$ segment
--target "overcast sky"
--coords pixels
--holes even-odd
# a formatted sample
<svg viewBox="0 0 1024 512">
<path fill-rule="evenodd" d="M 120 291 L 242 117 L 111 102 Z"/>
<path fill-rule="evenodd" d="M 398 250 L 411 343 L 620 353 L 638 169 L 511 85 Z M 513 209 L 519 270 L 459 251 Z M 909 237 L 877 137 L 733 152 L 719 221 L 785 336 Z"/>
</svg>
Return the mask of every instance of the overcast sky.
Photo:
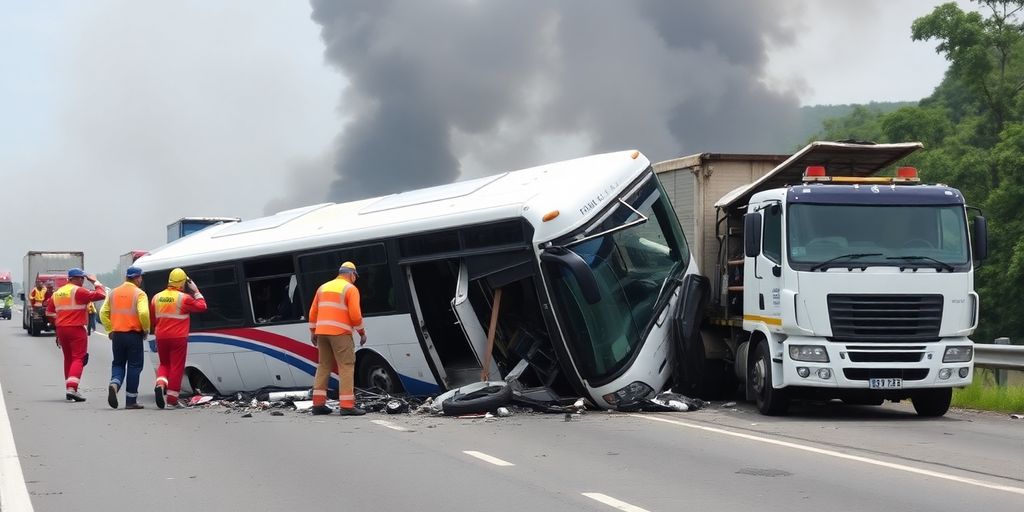
<svg viewBox="0 0 1024 512">
<path fill-rule="evenodd" d="M 698 151 L 764 151 L 764 132 L 791 122 L 797 106 L 919 99 L 930 94 L 948 66 L 930 43 L 910 41 L 910 23 L 942 2 L 927 0 L 832 2 L 807 0 L 655 2 L 488 2 L 481 0 L 395 1 L 190 1 L 181 2 L 0 0 L 0 188 L 4 213 L 0 236 L 0 267 L 21 275 L 21 257 L 27 250 L 85 250 L 88 271 L 111 271 L 119 254 L 162 244 L 166 225 L 183 216 L 227 215 L 251 218 L 286 207 L 393 192 L 609 150 L 638 148 L 655 161 Z"/>
</svg>

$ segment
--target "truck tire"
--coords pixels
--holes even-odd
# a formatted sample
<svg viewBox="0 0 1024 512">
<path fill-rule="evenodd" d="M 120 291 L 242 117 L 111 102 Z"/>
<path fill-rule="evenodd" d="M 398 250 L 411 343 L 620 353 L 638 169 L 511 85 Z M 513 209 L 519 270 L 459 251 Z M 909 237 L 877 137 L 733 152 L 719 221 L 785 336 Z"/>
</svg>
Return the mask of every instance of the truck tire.
<svg viewBox="0 0 1024 512">
<path fill-rule="evenodd" d="M 752 389 L 758 409 L 762 414 L 770 416 L 783 415 L 788 411 L 789 399 L 785 390 L 772 388 L 772 364 L 767 341 L 762 341 L 757 344 L 752 362 L 748 367 L 747 385 Z"/>
<path fill-rule="evenodd" d="M 41 331 L 41 326 L 36 322 L 31 322 L 29 330 L 29 334 L 34 337 L 36 337 L 40 335 Z"/>
<path fill-rule="evenodd" d="M 940 417 L 946 414 L 950 406 L 952 395 L 952 388 L 937 388 L 933 389 L 925 389 L 916 391 L 911 398 L 913 406 L 918 415 L 924 417 Z"/>
<path fill-rule="evenodd" d="M 443 402 L 442 409 L 445 416 L 459 416 L 469 414 L 476 414 L 495 411 L 499 407 L 505 406 L 511 403 L 513 393 L 510 386 L 502 384 L 490 386 L 464 395 L 457 395 Z"/>
</svg>

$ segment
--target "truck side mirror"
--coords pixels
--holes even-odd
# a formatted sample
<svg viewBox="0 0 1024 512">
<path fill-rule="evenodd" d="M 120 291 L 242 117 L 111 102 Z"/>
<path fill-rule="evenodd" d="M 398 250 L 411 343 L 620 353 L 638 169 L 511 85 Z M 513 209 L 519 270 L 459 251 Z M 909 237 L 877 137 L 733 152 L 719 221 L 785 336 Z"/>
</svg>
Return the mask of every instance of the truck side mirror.
<svg viewBox="0 0 1024 512">
<path fill-rule="evenodd" d="M 988 258 L 988 241 L 987 222 L 985 217 L 979 215 L 973 219 L 974 229 L 973 248 L 974 258 L 977 262 L 981 262 Z"/>
<path fill-rule="evenodd" d="M 755 257 L 760 254 L 762 223 L 762 218 L 760 213 L 749 213 L 744 215 L 744 252 L 746 257 Z"/>
<path fill-rule="evenodd" d="M 19 297 L 22 302 L 26 301 L 25 300 L 25 294 L 23 293 L 19 293 Z"/>
<path fill-rule="evenodd" d="M 595 277 L 592 271 L 585 261 L 576 253 L 570 250 L 556 246 L 545 249 L 540 256 L 541 260 L 563 266 L 569 270 L 575 278 L 587 302 L 592 305 L 600 302 L 601 296 L 599 288 Z"/>
</svg>

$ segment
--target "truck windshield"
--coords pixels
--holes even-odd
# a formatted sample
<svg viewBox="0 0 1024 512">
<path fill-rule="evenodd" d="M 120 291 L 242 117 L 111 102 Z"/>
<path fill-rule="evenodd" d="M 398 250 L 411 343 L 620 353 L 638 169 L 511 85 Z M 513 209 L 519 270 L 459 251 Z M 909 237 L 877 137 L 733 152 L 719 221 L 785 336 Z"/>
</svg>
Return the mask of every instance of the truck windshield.
<svg viewBox="0 0 1024 512">
<path fill-rule="evenodd" d="M 547 269 L 556 299 L 561 324 L 579 373 L 583 378 L 600 380 L 609 377 L 627 365 L 635 351 L 641 346 L 651 321 L 656 316 L 655 303 L 662 285 L 671 274 L 685 271 L 689 261 L 689 249 L 666 195 L 656 179 L 652 175 L 644 184 L 622 199 L 649 220 L 642 223 L 569 247 L 584 260 L 595 275 L 602 298 L 597 304 L 588 304 L 574 276 L 563 266 L 549 265 Z M 639 219 L 636 213 L 620 204 L 587 229 L 585 233 L 599 233 Z"/>
<path fill-rule="evenodd" d="M 888 266 L 936 268 L 940 270 L 963 271 L 967 269 L 969 258 L 966 218 L 964 207 L 955 205 L 894 206 L 801 204 L 790 204 L 788 216 L 788 253 L 791 267 L 797 270 L 822 269 L 846 266 L 858 267 L 883 265 Z"/>
<path fill-rule="evenodd" d="M 0 282 L 0 299 L 8 295 L 13 295 L 13 284 L 10 282 Z"/>
</svg>

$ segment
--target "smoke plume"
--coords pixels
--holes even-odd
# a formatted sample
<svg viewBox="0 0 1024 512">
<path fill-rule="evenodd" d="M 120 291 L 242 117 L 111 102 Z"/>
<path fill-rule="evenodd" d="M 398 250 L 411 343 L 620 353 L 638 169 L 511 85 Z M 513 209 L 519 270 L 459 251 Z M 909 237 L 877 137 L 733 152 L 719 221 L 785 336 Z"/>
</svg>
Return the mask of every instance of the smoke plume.
<svg viewBox="0 0 1024 512">
<path fill-rule="evenodd" d="M 795 93 L 772 91 L 762 83 L 769 45 L 788 44 L 787 11 L 799 8 L 799 0 L 766 3 L 753 0 L 712 2 L 520 1 L 440 0 L 429 2 L 312 0 L 314 22 L 320 25 L 326 60 L 350 81 L 342 97 L 342 113 L 348 119 L 334 146 L 330 166 L 334 173 L 327 200 L 341 201 L 451 182 L 463 176 L 493 173 L 590 153 L 636 148 L 655 161 L 700 151 L 773 152 L 789 149 L 778 147 L 778 133 L 795 123 L 799 105 Z"/>
</svg>

